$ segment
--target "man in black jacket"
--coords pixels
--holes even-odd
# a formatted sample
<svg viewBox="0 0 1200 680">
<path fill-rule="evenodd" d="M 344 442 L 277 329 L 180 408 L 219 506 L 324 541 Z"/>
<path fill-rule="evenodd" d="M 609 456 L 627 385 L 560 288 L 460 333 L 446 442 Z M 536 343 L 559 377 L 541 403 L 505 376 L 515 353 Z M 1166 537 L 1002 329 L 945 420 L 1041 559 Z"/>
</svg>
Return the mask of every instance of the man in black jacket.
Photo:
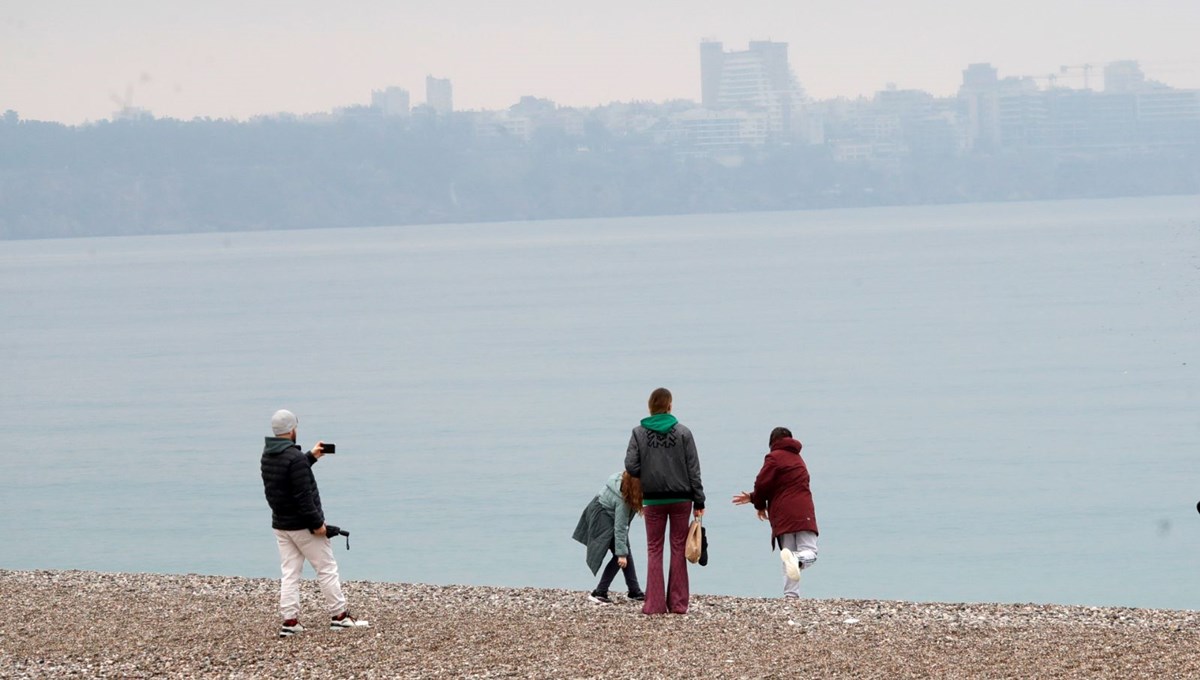
<svg viewBox="0 0 1200 680">
<path fill-rule="evenodd" d="M 283 622 L 279 633 L 279 637 L 288 637 L 305 630 L 298 621 L 300 610 L 300 584 L 304 560 L 308 560 L 316 573 L 330 617 L 330 629 L 336 631 L 369 625 L 367 621 L 359 621 L 349 613 L 340 584 L 337 566 L 326 530 L 319 492 L 311 467 L 324 455 L 323 442 L 319 442 L 309 453 L 303 453 L 296 441 L 298 419 L 289 410 L 279 410 L 272 416 L 271 425 L 274 436 L 266 438 L 260 466 L 266 498 L 272 510 L 272 526 L 276 537 L 281 560 L 280 610 Z"/>
</svg>

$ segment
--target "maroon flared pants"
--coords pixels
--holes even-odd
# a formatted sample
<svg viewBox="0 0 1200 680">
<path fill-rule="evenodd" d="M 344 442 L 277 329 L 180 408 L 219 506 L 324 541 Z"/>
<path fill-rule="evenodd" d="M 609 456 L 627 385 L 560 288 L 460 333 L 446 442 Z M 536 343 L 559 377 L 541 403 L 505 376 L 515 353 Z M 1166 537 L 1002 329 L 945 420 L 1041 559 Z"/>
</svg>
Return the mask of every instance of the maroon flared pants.
<svg viewBox="0 0 1200 680">
<path fill-rule="evenodd" d="M 692 507 L 690 500 L 663 505 L 644 505 L 644 519 L 647 535 L 648 569 L 643 614 L 677 613 L 684 614 L 688 611 L 689 587 L 685 547 Z M 666 588 L 664 592 L 663 566 L 664 539 L 669 525 L 669 570 Z"/>
</svg>

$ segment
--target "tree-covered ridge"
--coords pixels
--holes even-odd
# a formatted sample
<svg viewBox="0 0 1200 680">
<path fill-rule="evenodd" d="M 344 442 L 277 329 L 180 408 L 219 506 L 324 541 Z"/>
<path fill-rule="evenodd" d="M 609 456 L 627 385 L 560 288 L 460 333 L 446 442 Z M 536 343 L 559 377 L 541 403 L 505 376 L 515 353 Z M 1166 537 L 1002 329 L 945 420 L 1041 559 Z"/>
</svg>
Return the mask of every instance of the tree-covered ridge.
<svg viewBox="0 0 1200 680">
<path fill-rule="evenodd" d="M 553 128 L 539 129 L 527 138 L 503 134 L 482 134 L 467 115 L 441 118 L 348 118 L 321 124 L 289 119 L 267 119 L 245 122 L 214 120 L 130 120 L 73 127 L 6 117 L 0 123 L 0 239 L 389 225 L 427 223 L 666 214 L 1189 193 L 1200 193 L 1200 147 L 1193 145 L 1071 152 L 1033 149 L 966 155 L 926 148 L 887 162 L 836 161 L 829 146 L 780 143 L 710 154 L 653 130 L 617 134 L 591 121 L 572 133 Z"/>
</svg>

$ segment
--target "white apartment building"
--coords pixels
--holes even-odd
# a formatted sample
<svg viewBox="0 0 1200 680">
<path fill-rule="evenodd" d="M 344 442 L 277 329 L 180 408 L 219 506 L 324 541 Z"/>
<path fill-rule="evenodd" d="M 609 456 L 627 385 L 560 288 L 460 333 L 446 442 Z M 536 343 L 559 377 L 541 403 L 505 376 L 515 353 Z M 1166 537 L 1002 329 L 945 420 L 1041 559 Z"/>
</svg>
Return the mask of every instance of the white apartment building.
<svg viewBox="0 0 1200 680">
<path fill-rule="evenodd" d="M 438 115 L 449 115 L 453 110 L 452 82 L 446 78 L 436 78 L 429 74 L 426 79 L 426 105 L 433 109 Z"/>
<path fill-rule="evenodd" d="M 735 110 L 765 113 L 770 134 L 792 137 L 804 127 L 801 123 L 804 95 L 789 65 L 787 55 L 787 43 L 763 41 L 751 41 L 746 51 L 725 51 L 721 42 L 706 41 L 701 43 L 701 97 L 703 108 L 711 110 Z"/>
</svg>

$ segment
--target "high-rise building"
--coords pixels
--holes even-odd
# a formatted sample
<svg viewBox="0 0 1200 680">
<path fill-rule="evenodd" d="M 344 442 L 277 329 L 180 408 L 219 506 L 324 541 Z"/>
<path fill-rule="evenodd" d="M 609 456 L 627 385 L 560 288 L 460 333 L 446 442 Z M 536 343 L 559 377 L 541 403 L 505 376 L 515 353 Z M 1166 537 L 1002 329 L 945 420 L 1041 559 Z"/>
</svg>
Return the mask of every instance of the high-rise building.
<svg viewBox="0 0 1200 680">
<path fill-rule="evenodd" d="M 971 150 L 994 150 L 1000 146 L 999 79 L 997 69 L 988 63 L 974 63 L 962 72 L 962 84 L 957 95 L 964 106 L 963 117 L 966 124 L 966 147 Z"/>
<path fill-rule="evenodd" d="M 973 63 L 962 71 L 962 90 L 979 91 L 992 89 L 996 87 L 999 81 L 998 70 L 989 63 Z"/>
<path fill-rule="evenodd" d="M 444 78 L 436 78 L 429 74 L 426 79 L 426 104 L 439 114 L 444 115 L 451 113 L 453 109 L 452 87 L 450 79 Z"/>
<path fill-rule="evenodd" d="M 721 42 L 711 41 L 703 41 L 700 46 L 701 56 L 701 103 L 704 108 L 711 109 L 717 109 L 725 53 Z"/>
<path fill-rule="evenodd" d="M 765 112 L 771 133 L 792 132 L 803 97 L 803 92 L 788 64 L 787 43 L 764 41 L 751 41 L 746 51 L 725 51 L 721 42 L 705 41 L 700 44 L 701 60 L 701 101 L 704 108 L 713 110 L 728 109 Z"/>
<path fill-rule="evenodd" d="M 1144 74 L 1137 61 L 1126 60 L 1109 63 L 1104 68 L 1104 92 L 1117 94 L 1132 93 L 1147 89 L 1147 82 Z"/>
</svg>

